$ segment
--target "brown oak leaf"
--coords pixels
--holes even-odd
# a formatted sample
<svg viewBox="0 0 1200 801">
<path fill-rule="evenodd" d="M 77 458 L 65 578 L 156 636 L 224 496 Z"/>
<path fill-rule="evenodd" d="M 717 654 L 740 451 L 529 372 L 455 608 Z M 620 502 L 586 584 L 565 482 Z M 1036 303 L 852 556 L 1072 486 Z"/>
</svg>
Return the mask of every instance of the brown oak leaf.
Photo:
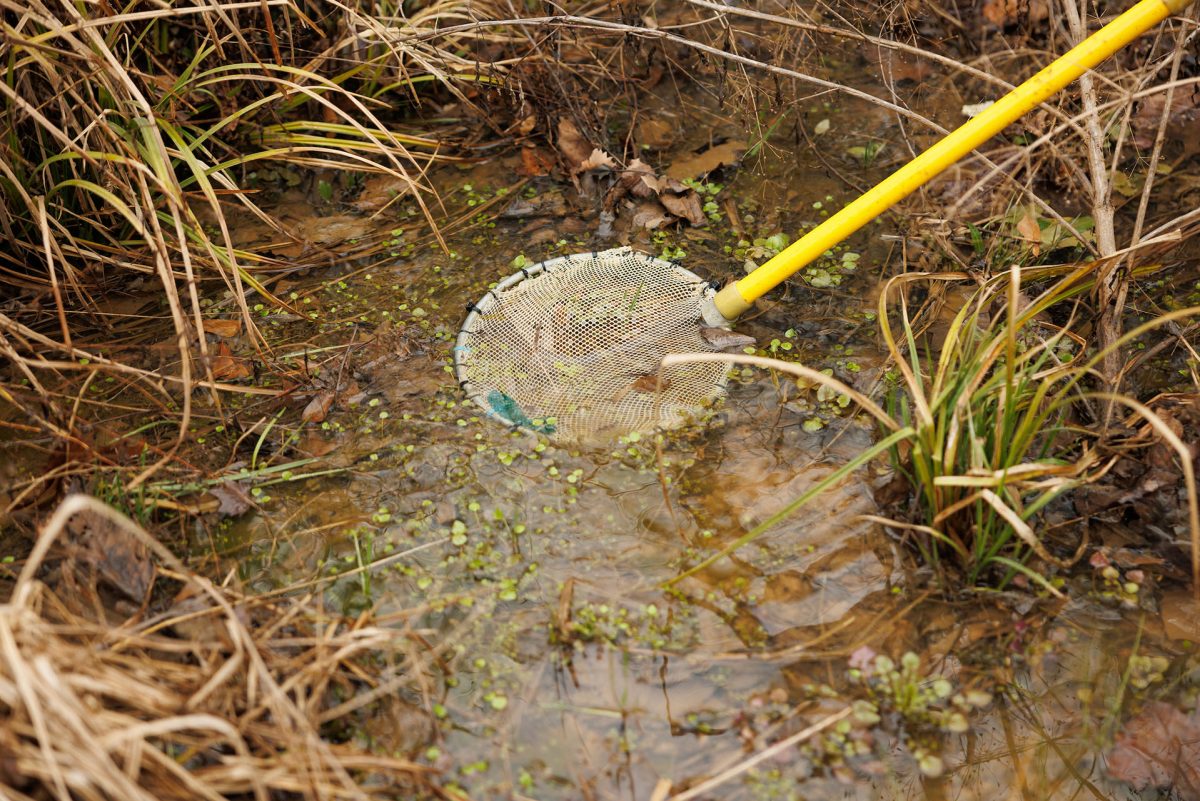
<svg viewBox="0 0 1200 801">
<path fill-rule="evenodd" d="M 306 423 L 319 423 L 324 421 L 336 397 L 336 393 L 330 390 L 325 390 L 316 394 L 306 406 L 302 414 L 302 420 Z"/>
<path fill-rule="evenodd" d="M 559 119 L 557 130 L 557 146 L 565 164 L 572 173 L 578 172 L 579 166 L 589 158 L 594 148 L 584 137 L 575 124 L 570 119 Z"/>
<path fill-rule="evenodd" d="M 697 227 L 705 225 L 708 221 L 702 209 L 699 197 L 694 191 L 681 195 L 675 195 L 668 192 L 663 193 L 658 197 L 664 208 L 673 215 L 687 220 L 692 226 Z"/>
<path fill-rule="evenodd" d="M 1182 801 L 1200 801 L 1200 718 L 1194 713 L 1189 716 L 1168 703 L 1154 701 L 1146 705 L 1138 715 L 1126 722 L 1107 758 L 1107 770 L 1110 777 L 1127 782 L 1140 791 L 1152 786 L 1158 789 L 1172 788 Z"/>
<path fill-rule="evenodd" d="M 204 319 L 202 322 L 203 330 L 208 333 L 227 338 L 237 336 L 241 329 L 241 321 L 236 319 L 231 320 L 225 319 Z"/>
<path fill-rule="evenodd" d="M 600 169 L 617 170 L 617 165 L 613 157 L 604 151 L 598 148 L 594 148 L 591 153 L 576 169 L 577 172 L 583 172 L 591 170 Z"/>
<path fill-rule="evenodd" d="M 553 154 L 543 149 L 535 147 L 527 147 L 520 150 L 520 163 L 516 170 L 518 174 L 527 177 L 536 177 L 548 175 L 556 162 Z"/>
<path fill-rule="evenodd" d="M 146 545 L 106 517 L 85 509 L 75 515 L 68 521 L 67 530 L 74 538 L 86 559 L 95 567 L 99 578 L 106 584 L 133 601 L 140 602 L 144 599 L 155 579 L 156 571 Z"/>
<path fill-rule="evenodd" d="M 222 517 L 235 517 L 253 508 L 255 504 L 250 495 L 242 485 L 236 482 L 227 481 L 219 485 L 210 488 L 209 492 L 218 502 L 217 513 Z"/>
<path fill-rule="evenodd" d="M 219 380 L 231 380 L 251 376 L 252 372 L 244 359 L 234 357 L 230 348 L 226 343 L 222 342 L 217 345 L 211 364 L 213 377 Z"/>
</svg>

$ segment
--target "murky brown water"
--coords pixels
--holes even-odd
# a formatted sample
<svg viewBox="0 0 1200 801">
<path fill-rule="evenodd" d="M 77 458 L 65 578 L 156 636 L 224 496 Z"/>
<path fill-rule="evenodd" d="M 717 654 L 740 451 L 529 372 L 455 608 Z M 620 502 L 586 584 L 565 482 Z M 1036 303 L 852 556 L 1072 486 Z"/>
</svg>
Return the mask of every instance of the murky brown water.
<svg viewBox="0 0 1200 801">
<path fill-rule="evenodd" d="M 319 277 L 343 279 L 311 295 L 326 312 L 383 337 L 348 362 L 359 392 L 342 402 L 305 445 L 334 448 L 314 467 L 336 473 L 272 486 L 263 512 L 249 515 L 225 532 L 222 550 L 240 560 L 241 577 L 260 592 L 352 570 L 326 585 L 327 602 L 345 612 L 414 610 L 411 626 L 429 643 L 450 646 L 428 677 L 432 706 L 379 714 L 354 735 L 448 769 L 445 778 L 471 798 L 649 799 L 664 779 L 679 789 L 732 768 L 779 737 L 842 707 L 853 696 L 846 660 L 863 645 L 896 658 L 909 649 L 920 654 L 927 677 L 946 676 L 958 687 L 979 685 L 982 662 L 1009 682 L 1010 694 L 976 715 L 970 733 L 939 735 L 946 776 L 925 779 L 887 720 L 875 733 L 875 752 L 848 760 L 849 769 L 792 750 L 741 773 L 702 797 L 738 799 L 931 798 L 1134 798 L 1133 792 L 1103 776 L 1096 748 L 1113 732 L 1117 693 L 1131 692 L 1126 675 L 1130 653 L 1163 653 L 1182 666 L 1194 658 L 1188 646 L 1168 642 L 1145 615 L 1083 599 L 1053 611 L 1016 596 L 947 605 L 928 592 L 926 575 L 905 575 L 894 543 L 856 516 L 874 511 L 870 496 L 883 468 L 868 468 L 718 565 L 666 592 L 661 584 L 776 512 L 872 442 L 872 428 L 847 418 L 836 400 L 764 373 L 739 374 L 715 421 L 656 440 L 648 434 L 592 449 L 563 448 L 531 433 L 506 431 L 463 402 L 447 371 L 464 304 L 512 270 L 508 261 L 521 252 L 531 260 L 619 243 L 591 239 L 599 220 L 567 214 L 532 227 L 521 219 L 451 235 L 454 258 L 421 247 L 409 258 Z M 852 244 L 862 257 L 836 288 L 791 287 L 743 327 L 764 349 L 823 368 L 867 390 L 880 375 L 881 356 L 874 344 L 870 299 L 890 246 L 864 237 Z M 803 146 L 774 144 L 753 169 L 743 168 L 730 186 L 746 239 L 794 230 L 847 196 L 822 159 Z M 723 249 L 739 239 L 729 218 L 704 230 L 634 239 L 646 251 L 683 247 L 688 268 L 721 282 L 741 265 Z M 665 93 L 658 111 L 671 120 L 698 115 L 667 147 L 675 154 L 702 149 L 714 132 L 744 140 L 747 132 L 713 110 L 677 106 Z M 439 176 L 443 185 L 485 197 L 513 181 L 504 162 Z M 814 118 L 833 118 L 829 152 L 839 153 L 875 119 L 862 109 L 825 110 L 816 103 Z M 529 200 L 572 189 L 534 181 Z M 381 568 L 354 569 L 390 557 Z"/>
</svg>

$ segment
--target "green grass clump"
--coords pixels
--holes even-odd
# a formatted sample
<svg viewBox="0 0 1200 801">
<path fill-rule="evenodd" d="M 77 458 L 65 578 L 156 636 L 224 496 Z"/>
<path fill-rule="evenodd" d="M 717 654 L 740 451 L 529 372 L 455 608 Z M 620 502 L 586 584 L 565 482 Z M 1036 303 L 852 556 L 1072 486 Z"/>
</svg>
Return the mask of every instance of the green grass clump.
<svg viewBox="0 0 1200 801">
<path fill-rule="evenodd" d="M 1126 405 L 1149 421 L 1182 456 L 1187 451 L 1151 411 L 1130 398 L 1086 392 L 1086 381 L 1102 354 L 1087 356 L 1085 340 L 1069 329 L 1075 315 L 1072 300 L 1091 287 L 1091 270 L 1086 266 L 1053 283 L 1031 300 L 1021 292 L 1022 270 L 1015 268 L 986 282 L 954 315 L 940 344 L 920 339 L 902 292 L 895 309 L 890 308 L 891 288 L 915 282 L 964 280 L 962 275 L 905 275 L 892 280 L 880 298 L 880 326 L 897 371 L 886 399 L 889 416 L 915 433 L 889 449 L 894 466 L 912 488 L 912 504 L 904 521 L 893 521 L 910 531 L 923 560 L 940 572 L 950 565 L 961 571 L 967 583 L 1003 587 L 1021 573 L 1054 594 L 1058 592 L 1047 574 L 1053 568 L 1069 568 L 1085 551 L 1087 540 L 1080 541 L 1069 555 L 1055 555 L 1044 541 L 1044 515 L 1060 497 L 1103 476 L 1112 464 L 1098 446 L 1104 433 L 1103 419 L 1110 403 Z M 1192 504 L 1193 539 L 1197 538 L 1194 485 L 1189 458 L 1181 458 Z M 1122 343 L 1167 320 L 1161 318 L 1124 336 Z M 895 338 L 889 318 L 898 317 L 902 339 Z M 1048 321 L 1051 312 L 1067 319 L 1061 326 Z M 1029 567 L 1033 557 L 1041 564 L 1039 570 Z"/>
<path fill-rule="evenodd" d="M 893 465 L 911 486 L 913 502 L 906 523 L 924 560 L 940 570 L 949 555 L 971 585 L 992 574 L 1000 587 L 1020 572 L 1050 587 L 1042 575 L 1025 566 L 1030 553 L 1053 565 L 1067 567 L 1081 555 L 1083 546 L 1067 559 L 1052 555 L 1035 532 L 1037 516 L 1062 495 L 1101 474 L 1103 468 L 1094 450 L 1083 446 L 1073 413 L 1084 342 L 1067 329 L 1037 319 L 1047 310 L 1078 292 L 1077 282 L 1060 282 L 1032 303 L 1021 299 L 1019 270 L 985 285 L 955 313 L 940 344 L 921 340 L 902 296 L 895 311 L 901 326 L 901 343 L 896 342 L 889 321 L 889 291 L 880 300 L 881 329 L 896 366 L 887 397 L 888 413 L 914 430 L 914 435 L 891 449 Z M 921 280 L 961 280 L 962 276 L 921 276 L 895 278 L 888 288 Z"/>
<path fill-rule="evenodd" d="M 903 290 L 916 283 L 940 284 L 970 280 L 964 273 L 910 273 L 891 279 L 880 296 L 878 319 L 891 361 L 883 407 L 831 376 L 798 364 L 759 357 L 716 354 L 667 356 L 663 366 L 693 361 L 725 361 L 753 364 L 791 374 L 842 393 L 879 422 L 883 438 L 725 548 L 673 579 L 672 584 L 705 568 L 766 532 L 861 466 L 886 453 L 907 490 L 908 501 L 885 517 L 869 518 L 906 533 L 923 561 L 934 568 L 946 588 L 964 584 L 1003 588 L 1020 574 L 1051 594 L 1060 594 L 1053 571 L 1071 567 L 1085 551 L 1088 542 L 1077 542 L 1062 554 L 1046 541 L 1045 515 L 1057 500 L 1104 475 L 1114 462 L 1099 449 L 1110 404 L 1131 408 L 1179 455 L 1189 504 L 1194 572 L 1200 578 L 1200 512 L 1190 455 L 1185 445 L 1151 409 L 1128 397 L 1087 391 L 1088 382 L 1104 353 L 1088 354 L 1085 340 L 1070 330 L 1075 299 L 1093 286 L 1094 265 L 1086 265 L 1050 283 L 1039 295 L 1028 300 L 1020 289 L 1025 275 L 1048 279 L 1062 272 L 1057 268 L 1016 268 L 989 280 L 954 313 L 943 334 L 930 335 L 916 323 Z M 1116 344 L 1119 348 L 1154 327 L 1200 313 L 1200 309 L 1183 309 L 1164 315 L 1126 333 Z M 894 318 L 899 323 L 899 338 L 892 327 Z M 1050 322 L 1051 312 L 1063 323 Z"/>
</svg>

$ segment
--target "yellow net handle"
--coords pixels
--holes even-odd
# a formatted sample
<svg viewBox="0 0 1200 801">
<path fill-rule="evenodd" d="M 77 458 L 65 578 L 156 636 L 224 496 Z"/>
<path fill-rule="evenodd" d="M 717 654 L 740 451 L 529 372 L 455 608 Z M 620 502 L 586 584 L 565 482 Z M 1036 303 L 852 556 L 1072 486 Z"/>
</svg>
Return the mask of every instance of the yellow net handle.
<svg viewBox="0 0 1200 801">
<path fill-rule="evenodd" d="M 947 168 L 998 133 L 1008 125 L 1170 15 L 1182 12 L 1193 0 L 1141 0 L 1137 4 L 951 133 L 744 278 L 725 287 L 713 298 L 717 309 L 728 320 L 736 319 L 758 299 Z"/>
</svg>

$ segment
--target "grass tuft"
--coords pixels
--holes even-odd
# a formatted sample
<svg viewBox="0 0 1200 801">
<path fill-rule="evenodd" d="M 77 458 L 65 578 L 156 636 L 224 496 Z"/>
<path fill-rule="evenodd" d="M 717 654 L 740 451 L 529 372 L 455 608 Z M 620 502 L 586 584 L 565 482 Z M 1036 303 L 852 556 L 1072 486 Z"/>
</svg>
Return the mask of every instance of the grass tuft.
<svg viewBox="0 0 1200 801">
<path fill-rule="evenodd" d="M 911 274 L 891 279 L 878 301 L 881 330 L 896 369 L 888 390 L 888 413 L 916 433 L 891 451 L 892 464 L 911 488 L 912 502 L 904 521 L 921 525 L 909 531 L 925 562 L 940 571 L 949 566 L 961 570 L 966 582 L 1003 588 L 1019 573 L 1057 594 L 1048 572 L 1071 567 L 1083 554 L 1088 544 L 1085 537 L 1066 552 L 1055 553 L 1044 538 L 1046 512 L 1076 488 L 1102 478 L 1116 459 L 1102 456 L 1104 404 L 1083 390 L 1105 352 L 1087 357 L 1086 340 L 1071 331 L 1078 296 L 1092 288 L 1096 271 L 1085 264 L 1028 299 L 1021 290 L 1024 272 L 1016 267 L 988 281 L 952 316 L 940 343 L 920 334 L 910 315 L 903 289 L 908 284 L 964 280 L 967 276 Z M 1118 345 L 1179 317 L 1194 316 L 1199 310 L 1185 308 L 1128 333 Z M 1152 411 L 1130 399 L 1118 399 L 1158 423 L 1156 432 L 1167 429 Z M 1193 553 L 1200 547 L 1200 525 L 1192 524 Z M 1195 482 L 1188 481 L 1190 505 L 1195 506 Z M 892 317 L 900 323 L 899 341 L 891 328 Z M 1066 319 L 1059 325 L 1051 321 L 1053 314 Z M 1190 470 L 1189 458 L 1182 458 L 1185 472 Z"/>
<path fill-rule="evenodd" d="M 948 589 L 963 584 L 1004 589 L 1018 574 L 1052 595 L 1061 595 L 1055 572 L 1071 568 L 1087 550 L 1086 537 L 1065 547 L 1048 540 L 1046 514 L 1075 489 L 1104 477 L 1118 457 L 1102 455 L 1106 402 L 1125 405 L 1149 423 L 1151 430 L 1174 450 L 1181 464 L 1188 497 L 1194 581 L 1200 586 L 1200 508 L 1189 450 L 1149 407 L 1123 396 L 1085 391 L 1105 353 L 1087 354 L 1086 341 L 1071 330 L 1078 298 L 1093 288 L 1096 270 L 1089 263 L 1053 281 L 1032 299 L 1022 292 L 1023 277 L 1052 278 L 1062 268 L 1014 268 L 983 283 L 938 330 L 915 322 L 923 315 L 910 313 L 906 292 L 918 285 L 945 285 L 971 280 L 963 273 L 907 273 L 889 280 L 880 296 L 878 320 L 893 367 L 887 374 L 883 407 L 829 375 L 798 364 L 760 357 L 717 354 L 666 355 L 663 366 L 702 361 L 745 363 L 791 374 L 848 396 L 882 426 L 883 438 L 765 521 L 668 583 L 673 585 L 753 541 L 859 467 L 886 452 L 907 500 L 888 517 L 869 518 L 901 531 Z M 1167 313 L 1126 333 L 1117 344 L 1119 348 L 1151 329 L 1200 314 L 1200 307 Z"/>
</svg>

